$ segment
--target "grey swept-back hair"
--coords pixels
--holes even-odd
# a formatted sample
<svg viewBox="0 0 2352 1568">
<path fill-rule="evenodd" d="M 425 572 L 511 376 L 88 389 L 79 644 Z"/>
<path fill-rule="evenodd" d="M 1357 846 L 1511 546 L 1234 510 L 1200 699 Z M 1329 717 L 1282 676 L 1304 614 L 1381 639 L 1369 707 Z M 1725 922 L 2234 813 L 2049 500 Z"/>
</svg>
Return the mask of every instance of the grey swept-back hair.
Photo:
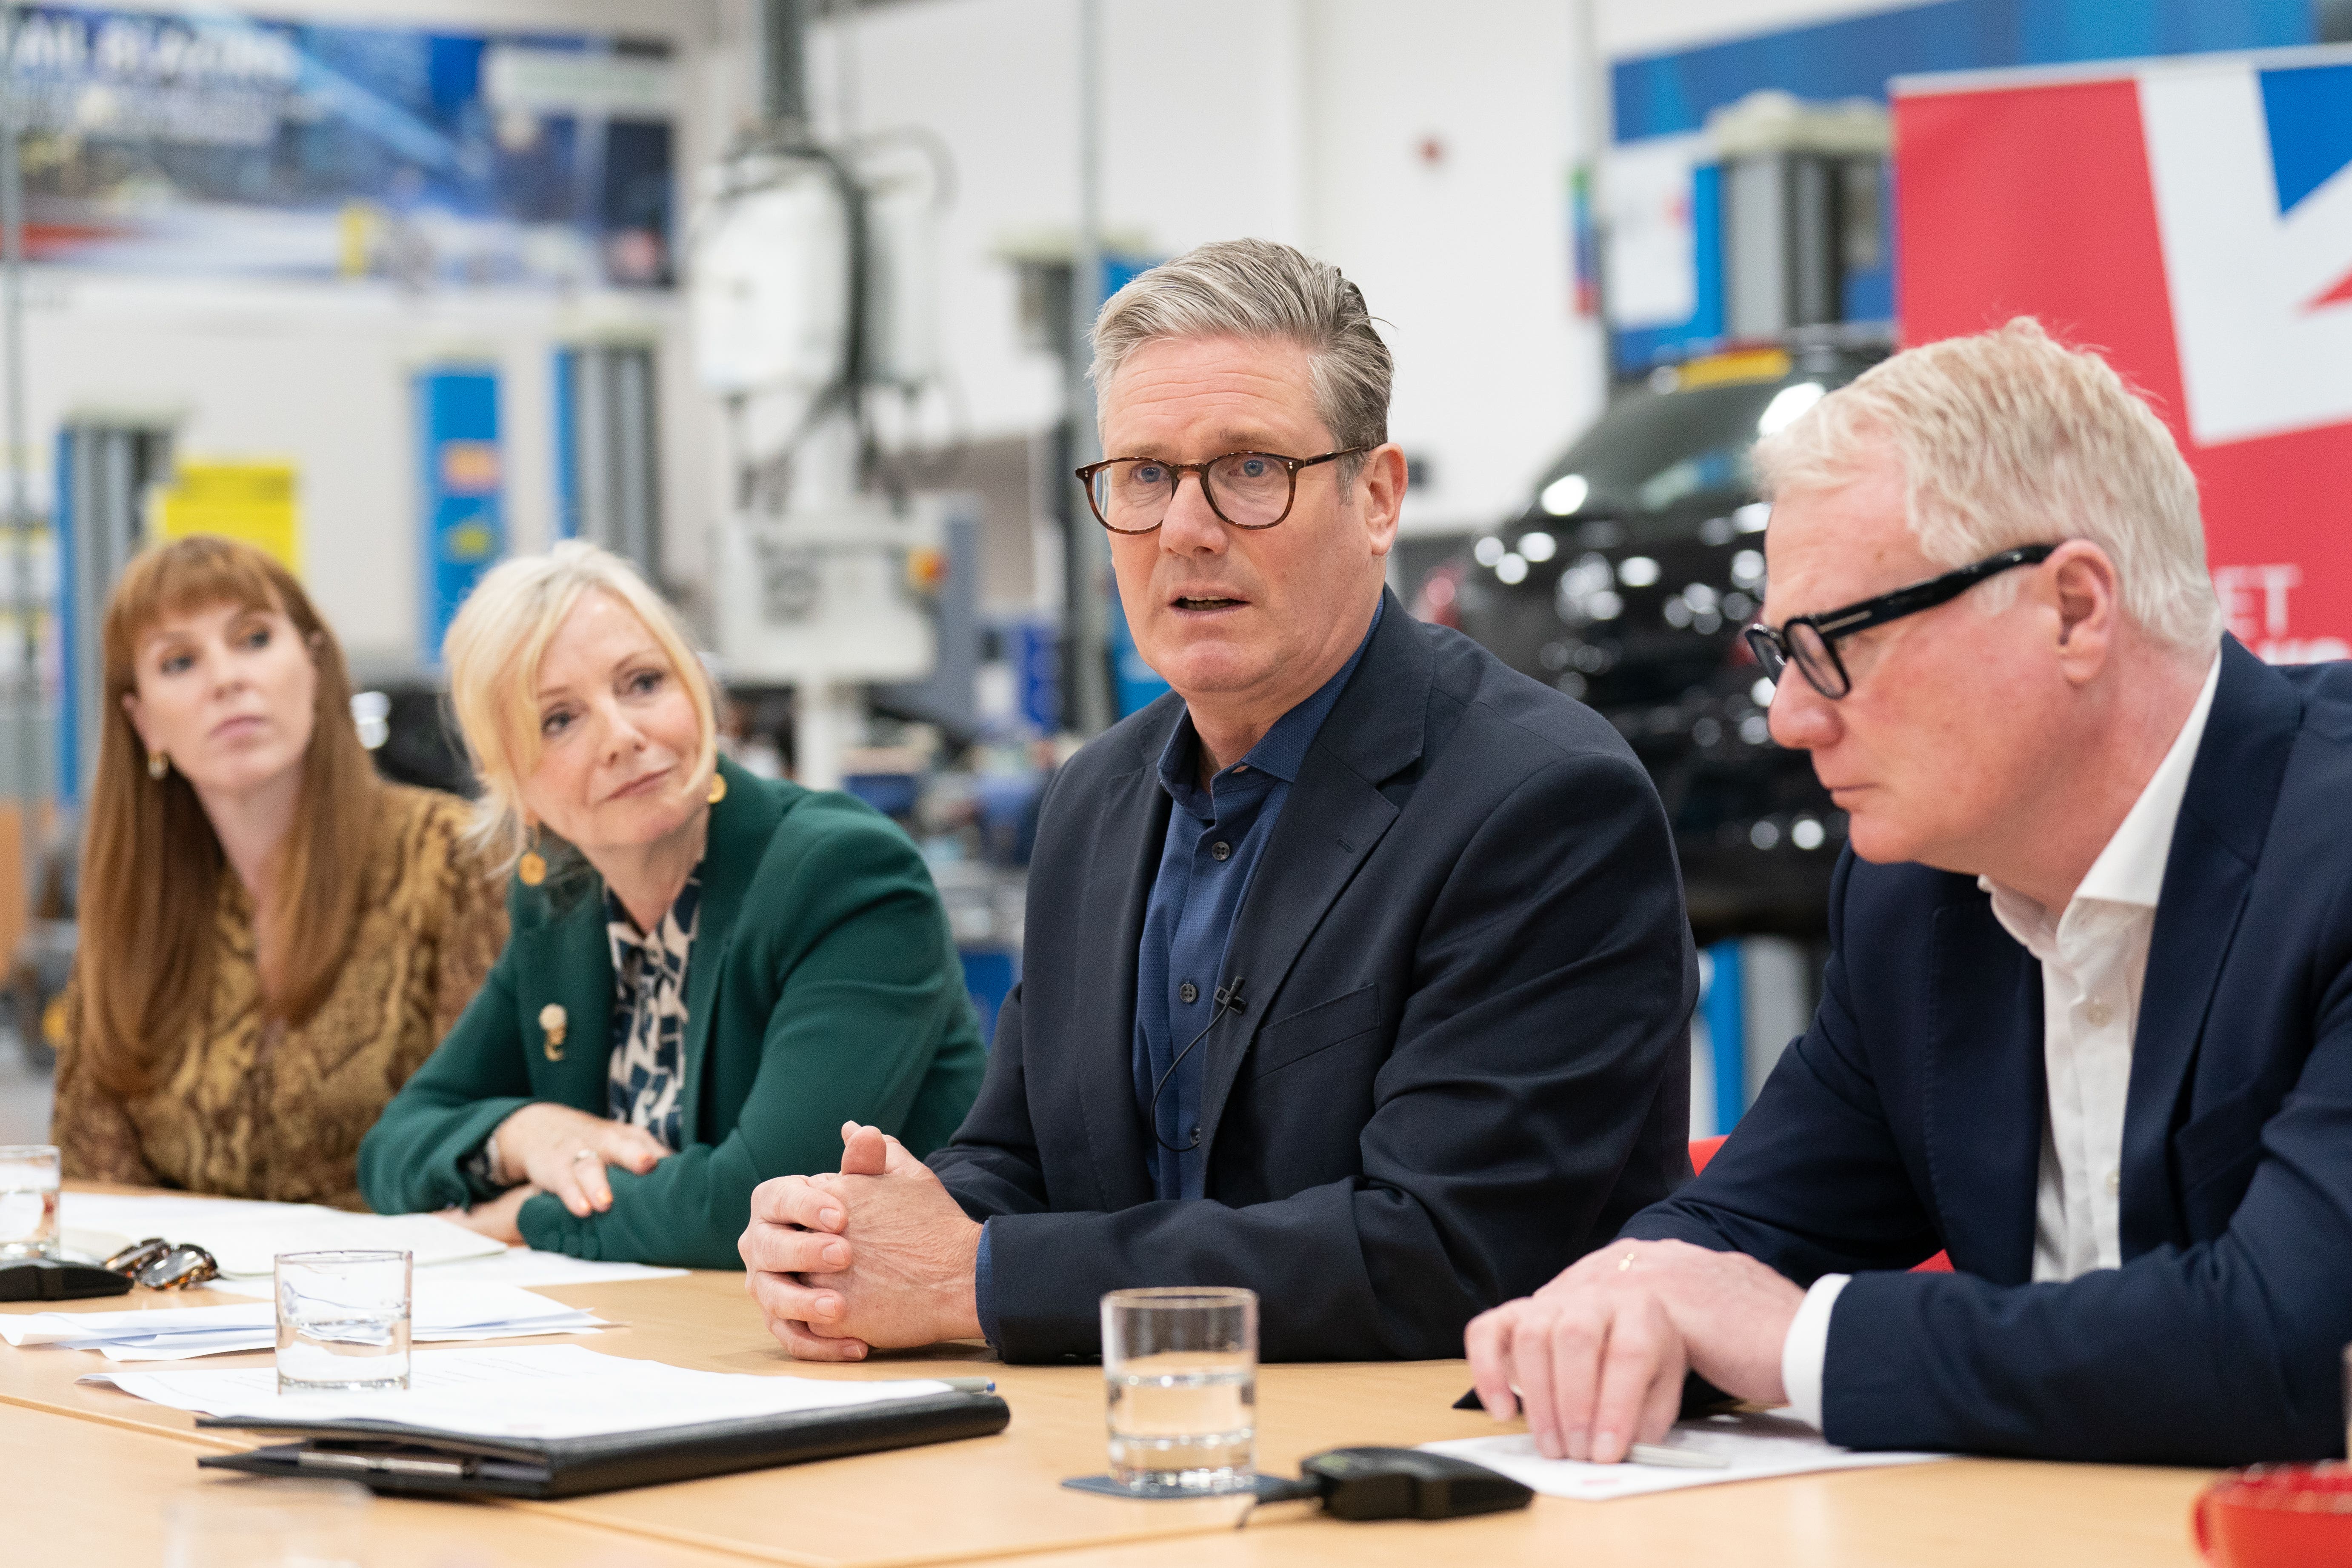
<svg viewBox="0 0 2352 1568">
<path fill-rule="evenodd" d="M 2080 538 L 2100 545 L 2116 566 L 2122 608 L 2158 641 L 2191 652 L 2210 652 L 2223 624 L 2208 566 L 2195 479 L 2165 424 L 2097 353 L 2055 342 L 2032 318 L 2021 316 L 1992 331 L 1933 342 L 1893 355 L 1756 446 L 1753 467 L 1767 496 L 1837 487 L 1853 479 L 1874 453 L 1892 448 L 1903 466 L 1911 532 L 1930 562 L 1954 568 L 2017 545 Z M 1994 578 L 1972 591 L 1979 608 L 1996 614 L 2015 599 L 2016 578 Z"/>
<path fill-rule="evenodd" d="M 1385 443 L 1392 373 L 1391 354 L 1374 329 L 1360 291 L 1337 268 L 1281 243 L 1246 238 L 1207 243 L 1137 276 L 1106 302 L 1093 327 L 1091 379 L 1099 396 L 1129 357 L 1146 343 L 1161 340 L 1226 336 L 1296 342 L 1309 360 L 1314 406 L 1339 447 L 1372 447 Z M 1343 463 L 1343 479 L 1351 479 L 1363 461 L 1358 457 Z"/>
</svg>

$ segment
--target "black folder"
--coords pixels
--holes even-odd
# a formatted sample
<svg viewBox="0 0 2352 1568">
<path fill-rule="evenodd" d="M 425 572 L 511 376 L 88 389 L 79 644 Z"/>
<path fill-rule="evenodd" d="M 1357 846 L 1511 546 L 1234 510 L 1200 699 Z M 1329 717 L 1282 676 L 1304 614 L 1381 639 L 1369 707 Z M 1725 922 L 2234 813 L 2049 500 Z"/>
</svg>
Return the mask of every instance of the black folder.
<svg viewBox="0 0 2352 1568">
<path fill-rule="evenodd" d="M 236 1429 L 296 1439 L 245 1452 L 199 1458 L 198 1466 L 279 1477 L 352 1479 L 382 1494 L 415 1496 L 496 1496 L 551 1500 L 999 1433 L 1010 1423 L 1009 1408 L 993 1392 L 957 1390 L 901 1400 L 582 1437 L 550 1439 L 488 1437 L 368 1420 L 317 1422 L 253 1417 L 199 1418 L 199 1427 Z"/>
</svg>

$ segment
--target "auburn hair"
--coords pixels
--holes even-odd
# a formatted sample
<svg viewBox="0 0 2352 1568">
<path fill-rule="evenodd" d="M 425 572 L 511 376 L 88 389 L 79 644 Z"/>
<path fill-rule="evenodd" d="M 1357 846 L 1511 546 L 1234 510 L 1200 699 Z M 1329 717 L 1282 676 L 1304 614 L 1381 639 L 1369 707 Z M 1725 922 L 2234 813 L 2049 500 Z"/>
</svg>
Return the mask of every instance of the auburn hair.
<svg viewBox="0 0 2352 1568">
<path fill-rule="evenodd" d="M 194 1035 L 210 1002 L 215 963 L 217 900 L 226 858 L 199 797 L 176 768 L 154 780 L 122 700 L 135 691 L 138 645 L 166 617 L 226 605 L 285 616 L 310 651 L 317 674 L 313 730 L 304 755 L 296 821 L 277 855 L 269 908 L 255 910 L 257 938 L 266 933 L 271 960 L 262 976 L 265 1016 L 299 1026 L 322 1004 L 345 958 L 364 899 L 364 869 L 382 802 L 382 787 L 351 713 L 352 685 L 341 647 L 292 574 L 258 548 L 225 538 L 199 535 L 152 547 L 133 559 L 110 596 L 102 628 L 103 685 L 97 766 L 88 802 L 77 961 L 82 1003 L 81 1047 L 97 1079 L 120 1095 L 143 1092 L 156 1068 Z"/>
</svg>

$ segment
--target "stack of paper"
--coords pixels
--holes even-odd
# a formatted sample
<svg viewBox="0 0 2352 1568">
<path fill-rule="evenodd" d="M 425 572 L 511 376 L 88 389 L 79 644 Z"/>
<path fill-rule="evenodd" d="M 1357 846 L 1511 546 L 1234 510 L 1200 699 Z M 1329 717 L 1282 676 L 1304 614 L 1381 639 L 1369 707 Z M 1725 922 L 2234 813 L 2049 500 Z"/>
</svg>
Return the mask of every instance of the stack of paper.
<svg viewBox="0 0 2352 1568">
<path fill-rule="evenodd" d="M 275 1341 L 274 1304 L 263 1301 L 215 1307 L 97 1312 L 48 1312 L 0 1316 L 0 1338 L 17 1347 L 46 1345 L 96 1351 L 116 1362 L 174 1360 L 273 1348 Z M 413 1342 L 446 1342 L 590 1332 L 608 1324 L 593 1314 L 510 1286 L 420 1282 L 414 1286 L 411 1314 Z"/>
<path fill-rule="evenodd" d="M 951 1385 L 936 1380 L 867 1382 L 697 1372 L 654 1362 L 602 1355 L 575 1345 L 499 1350 L 421 1352 L 413 1356 L 412 1387 L 402 1392 L 279 1394 L 268 1367 L 205 1372 L 104 1373 L 84 1377 L 174 1408 L 215 1416 L 326 1421 L 369 1420 L 429 1432 L 510 1438 L 583 1437 L 800 1411 L 836 1408 L 947 1393 Z"/>
</svg>

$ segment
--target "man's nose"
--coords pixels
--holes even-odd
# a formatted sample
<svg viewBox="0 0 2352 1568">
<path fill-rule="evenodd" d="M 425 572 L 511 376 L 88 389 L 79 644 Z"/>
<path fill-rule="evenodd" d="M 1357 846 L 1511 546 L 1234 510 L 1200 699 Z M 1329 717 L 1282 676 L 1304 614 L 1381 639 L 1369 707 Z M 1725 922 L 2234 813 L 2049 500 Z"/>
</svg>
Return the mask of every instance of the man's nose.
<svg viewBox="0 0 2352 1568">
<path fill-rule="evenodd" d="M 1225 527 L 1209 502 L 1203 475 L 1189 473 L 1180 475 L 1160 529 L 1162 547 L 1181 554 L 1222 552 L 1228 542 Z"/>
<path fill-rule="evenodd" d="M 1783 748 L 1811 751 L 1831 743 L 1839 732 L 1840 722 L 1834 703 L 1816 690 L 1793 665 L 1785 668 L 1776 684 L 1767 717 L 1772 739 Z"/>
</svg>

